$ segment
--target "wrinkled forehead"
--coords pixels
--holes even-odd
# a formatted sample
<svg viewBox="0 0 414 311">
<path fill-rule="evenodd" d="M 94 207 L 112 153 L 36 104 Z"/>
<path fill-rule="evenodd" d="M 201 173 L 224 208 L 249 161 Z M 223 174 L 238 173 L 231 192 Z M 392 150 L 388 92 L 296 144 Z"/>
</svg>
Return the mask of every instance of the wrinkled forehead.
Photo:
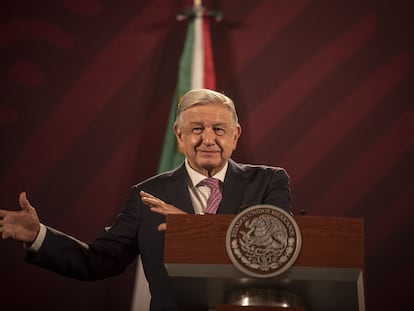
<svg viewBox="0 0 414 311">
<path fill-rule="evenodd" d="M 181 123 L 188 120 L 184 120 L 184 116 L 192 120 L 197 120 L 197 122 L 204 122 L 206 118 L 211 121 L 216 120 L 215 122 L 224 123 L 230 123 L 234 125 L 238 125 L 238 120 L 234 110 L 232 106 L 222 102 L 213 101 L 207 102 L 194 103 L 180 110 L 177 116 L 177 123 Z"/>
<path fill-rule="evenodd" d="M 183 122 L 194 122 L 210 124 L 233 124 L 234 122 L 231 109 L 230 110 L 227 106 L 220 103 L 211 103 L 207 104 L 202 104 L 194 105 L 183 111 L 181 118 Z"/>
</svg>

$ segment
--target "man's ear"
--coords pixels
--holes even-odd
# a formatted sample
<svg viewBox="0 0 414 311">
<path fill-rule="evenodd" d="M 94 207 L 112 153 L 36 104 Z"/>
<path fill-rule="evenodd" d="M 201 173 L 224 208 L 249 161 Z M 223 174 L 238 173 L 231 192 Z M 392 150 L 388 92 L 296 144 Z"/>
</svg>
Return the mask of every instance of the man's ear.
<svg viewBox="0 0 414 311">
<path fill-rule="evenodd" d="M 182 147 L 182 132 L 180 128 L 177 124 L 174 124 L 174 131 L 177 141 L 178 144 L 181 149 Z"/>
<path fill-rule="evenodd" d="M 240 124 L 239 126 L 238 124 L 234 132 L 233 137 L 233 150 L 236 149 L 238 140 L 241 134 L 241 130 L 242 131 Z"/>
<path fill-rule="evenodd" d="M 181 131 L 177 124 L 174 124 L 174 130 L 175 136 L 177 137 L 177 141 L 179 139 L 181 139 L 182 135 Z"/>
</svg>

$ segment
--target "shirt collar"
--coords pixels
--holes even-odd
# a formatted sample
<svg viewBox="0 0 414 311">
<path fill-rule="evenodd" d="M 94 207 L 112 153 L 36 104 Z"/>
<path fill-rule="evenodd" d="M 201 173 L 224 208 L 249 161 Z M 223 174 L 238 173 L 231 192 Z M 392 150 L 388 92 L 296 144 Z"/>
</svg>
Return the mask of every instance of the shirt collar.
<svg viewBox="0 0 414 311">
<path fill-rule="evenodd" d="M 191 168 L 188 162 L 188 160 L 186 157 L 185 162 L 185 166 L 191 181 L 191 184 L 195 186 L 199 184 L 203 179 L 208 178 L 205 176 Z M 223 168 L 213 176 L 211 177 L 219 179 L 222 182 L 224 182 L 225 177 L 228 166 L 228 161 L 227 161 Z"/>
</svg>

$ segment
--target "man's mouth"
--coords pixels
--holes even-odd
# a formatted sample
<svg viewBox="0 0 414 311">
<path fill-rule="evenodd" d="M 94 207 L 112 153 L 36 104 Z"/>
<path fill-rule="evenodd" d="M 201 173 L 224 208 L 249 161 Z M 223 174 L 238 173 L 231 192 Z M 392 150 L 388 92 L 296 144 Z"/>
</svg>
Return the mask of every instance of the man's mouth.
<svg viewBox="0 0 414 311">
<path fill-rule="evenodd" d="M 212 154 L 214 153 L 218 153 L 221 151 L 215 150 L 205 150 L 197 149 L 197 152 L 206 153 Z"/>
</svg>

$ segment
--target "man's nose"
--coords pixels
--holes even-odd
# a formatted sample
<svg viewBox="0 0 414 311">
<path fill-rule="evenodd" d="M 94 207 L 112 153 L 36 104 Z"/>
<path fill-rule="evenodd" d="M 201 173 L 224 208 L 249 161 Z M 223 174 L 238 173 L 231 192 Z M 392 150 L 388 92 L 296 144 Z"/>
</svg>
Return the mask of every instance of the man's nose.
<svg viewBox="0 0 414 311">
<path fill-rule="evenodd" d="M 205 128 L 202 134 L 202 139 L 203 143 L 207 145 L 214 144 L 215 142 L 215 133 L 213 129 L 211 128 Z"/>
</svg>

